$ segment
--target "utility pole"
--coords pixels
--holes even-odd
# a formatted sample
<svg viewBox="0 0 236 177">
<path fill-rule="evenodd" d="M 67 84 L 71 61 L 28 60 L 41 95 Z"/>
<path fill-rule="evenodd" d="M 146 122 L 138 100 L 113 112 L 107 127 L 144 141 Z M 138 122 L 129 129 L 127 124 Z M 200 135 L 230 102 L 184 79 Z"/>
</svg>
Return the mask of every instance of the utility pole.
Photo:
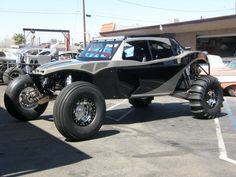
<svg viewBox="0 0 236 177">
<path fill-rule="evenodd" d="M 234 5 L 235 11 L 235 15 L 236 13 L 236 0 Z"/>
<path fill-rule="evenodd" d="M 82 0 L 83 4 L 83 36 L 84 34 L 83 46 L 85 49 L 86 45 L 86 19 L 85 6 L 85 0 Z"/>
</svg>

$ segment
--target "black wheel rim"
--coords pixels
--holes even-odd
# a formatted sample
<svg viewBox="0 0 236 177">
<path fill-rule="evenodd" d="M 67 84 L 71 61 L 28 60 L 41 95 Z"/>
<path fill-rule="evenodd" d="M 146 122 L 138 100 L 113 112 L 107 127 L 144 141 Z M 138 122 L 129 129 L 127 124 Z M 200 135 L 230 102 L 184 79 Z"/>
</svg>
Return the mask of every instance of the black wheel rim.
<svg viewBox="0 0 236 177">
<path fill-rule="evenodd" d="M 79 126 L 83 126 L 82 127 L 90 125 L 93 121 L 95 117 L 96 113 L 96 108 L 94 100 L 89 98 L 80 98 L 73 107 L 73 119 L 75 123 Z"/>
<path fill-rule="evenodd" d="M 209 108 L 214 108 L 216 106 L 218 99 L 218 97 L 216 93 L 216 90 L 212 89 L 209 89 L 207 93 L 206 94 L 206 103 Z"/>
</svg>

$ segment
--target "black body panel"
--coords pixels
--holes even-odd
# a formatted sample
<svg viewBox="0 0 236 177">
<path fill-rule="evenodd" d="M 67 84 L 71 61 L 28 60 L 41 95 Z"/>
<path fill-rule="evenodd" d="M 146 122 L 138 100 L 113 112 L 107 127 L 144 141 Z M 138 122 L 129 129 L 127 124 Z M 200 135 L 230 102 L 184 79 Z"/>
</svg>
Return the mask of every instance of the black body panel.
<svg viewBox="0 0 236 177">
<path fill-rule="evenodd" d="M 182 74 L 182 70 L 186 65 L 181 64 L 177 64 L 173 59 L 171 62 L 162 62 L 150 64 L 147 63 L 136 66 L 115 67 L 103 69 L 95 75 L 94 74 L 93 82 L 99 89 L 103 94 L 106 99 L 116 98 L 128 98 L 134 95 L 138 96 L 138 95 L 142 96 L 150 94 L 153 96 L 163 94 L 163 89 L 161 87 L 164 83 L 172 86 L 166 88 L 164 93 L 169 94 L 173 92 L 177 84 L 178 80 Z M 171 79 L 177 76 L 177 79 Z M 161 90 L 158 91 L 159 86 Z"/>
</svg>

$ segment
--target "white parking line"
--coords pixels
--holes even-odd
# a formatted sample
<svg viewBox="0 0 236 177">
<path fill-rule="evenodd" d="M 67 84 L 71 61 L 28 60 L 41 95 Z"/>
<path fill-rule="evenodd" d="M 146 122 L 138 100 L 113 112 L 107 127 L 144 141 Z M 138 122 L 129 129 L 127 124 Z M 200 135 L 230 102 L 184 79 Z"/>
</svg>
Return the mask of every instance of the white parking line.
<svg viewBox="0 0 236 177">
<path fill-rule="evenodd" d="M 111 116 L 107 115 L 106 117 L 113 120 L 118 122 L 119 121 L 123 119 L 124 118 L 134 110 L 134 108 L 132 108 L 124 114 L 118 118 L 115 118 Z M 107 111 L 109 111 L 115 108 L 116 107 L 117 107 L 126 101 L 126 99 L 125 99 L 119 103 L 116 104 L 108 108 Z"/>
<path fill-rule="evenodd" d="M 119 103 L 116 104 L 112 106 L 105 110 L 108 111 L 109 111 L 120 105 L 126 101 L 126 99 L 123 100 Z"/>
<path fill-rule="evenodd" d="M 4 175 L 5 177 L 16 176 L 20 176 L 25 174 L 29 174 L 34 172 L 33 168 L 32 170 L 28 170 L 17 172 L 11 173 Z"/>
<path fill-rule="evenodd" d="M 230 108 L 229 104 L 226 100 L 224 103 L 224 109 L 227 113 L 227 117 L 232 125 L 235 133 L 236 133 L 236 119 L 233 113 Z"/>
<path fill-rule="evenodd" d="M 134 109 L 133 106 L 130 110 L 117 119 L 116 120 L 116 121 L 120 121 L 121 120 L 131 113 Z"/>
<path fill-rule="evenodd" d="M 228 157 L 225 145 L 223 138 L 221 129 L 220 125 L 219 120 L 220 119 L 216 118 L 214 120 L 216 128 L 216 133 L 218 141 L 219 154 L 219 158 L 225 161 L 229 162 L 233 164 L 236 164 L 236 161 L 230 158 L 228 158 Z"/>
<path fill-rule="evenodd" d="M 116 121 L 116 118 L 108 115 L 106 115 L 106 118 L 110 119 L 114 121 Z"/>
</svg>

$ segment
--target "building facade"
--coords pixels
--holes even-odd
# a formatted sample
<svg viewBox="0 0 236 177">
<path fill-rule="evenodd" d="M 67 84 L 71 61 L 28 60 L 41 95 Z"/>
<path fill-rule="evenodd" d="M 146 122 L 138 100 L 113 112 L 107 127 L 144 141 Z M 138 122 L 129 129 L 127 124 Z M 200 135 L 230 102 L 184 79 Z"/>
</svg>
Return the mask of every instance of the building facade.
<svg viewBox="0 0 236 177">
<path fill-rule="evenodd" d="M 192 50 L 197 50 L 206 51 L 209 53 L 219 55 L 226 60 L 232 60 L 236 55 L 236 15 L 232 15 L 228 16 L 224 16 L 212 18 L 196 20 L 192 21 L 181 22 L 166 24 L 151 26 L 122 29 L 120 30 L 113 27 L 110 31 L 108 27 L 106 30 L 101 30 L 100 35 L 105 37 L 112 36 L 120 36 L 143 35 L 156 35 L 166 33 L 172 33 L 182 46 L 187 47 L 191 47 Z"/>
</svg>

